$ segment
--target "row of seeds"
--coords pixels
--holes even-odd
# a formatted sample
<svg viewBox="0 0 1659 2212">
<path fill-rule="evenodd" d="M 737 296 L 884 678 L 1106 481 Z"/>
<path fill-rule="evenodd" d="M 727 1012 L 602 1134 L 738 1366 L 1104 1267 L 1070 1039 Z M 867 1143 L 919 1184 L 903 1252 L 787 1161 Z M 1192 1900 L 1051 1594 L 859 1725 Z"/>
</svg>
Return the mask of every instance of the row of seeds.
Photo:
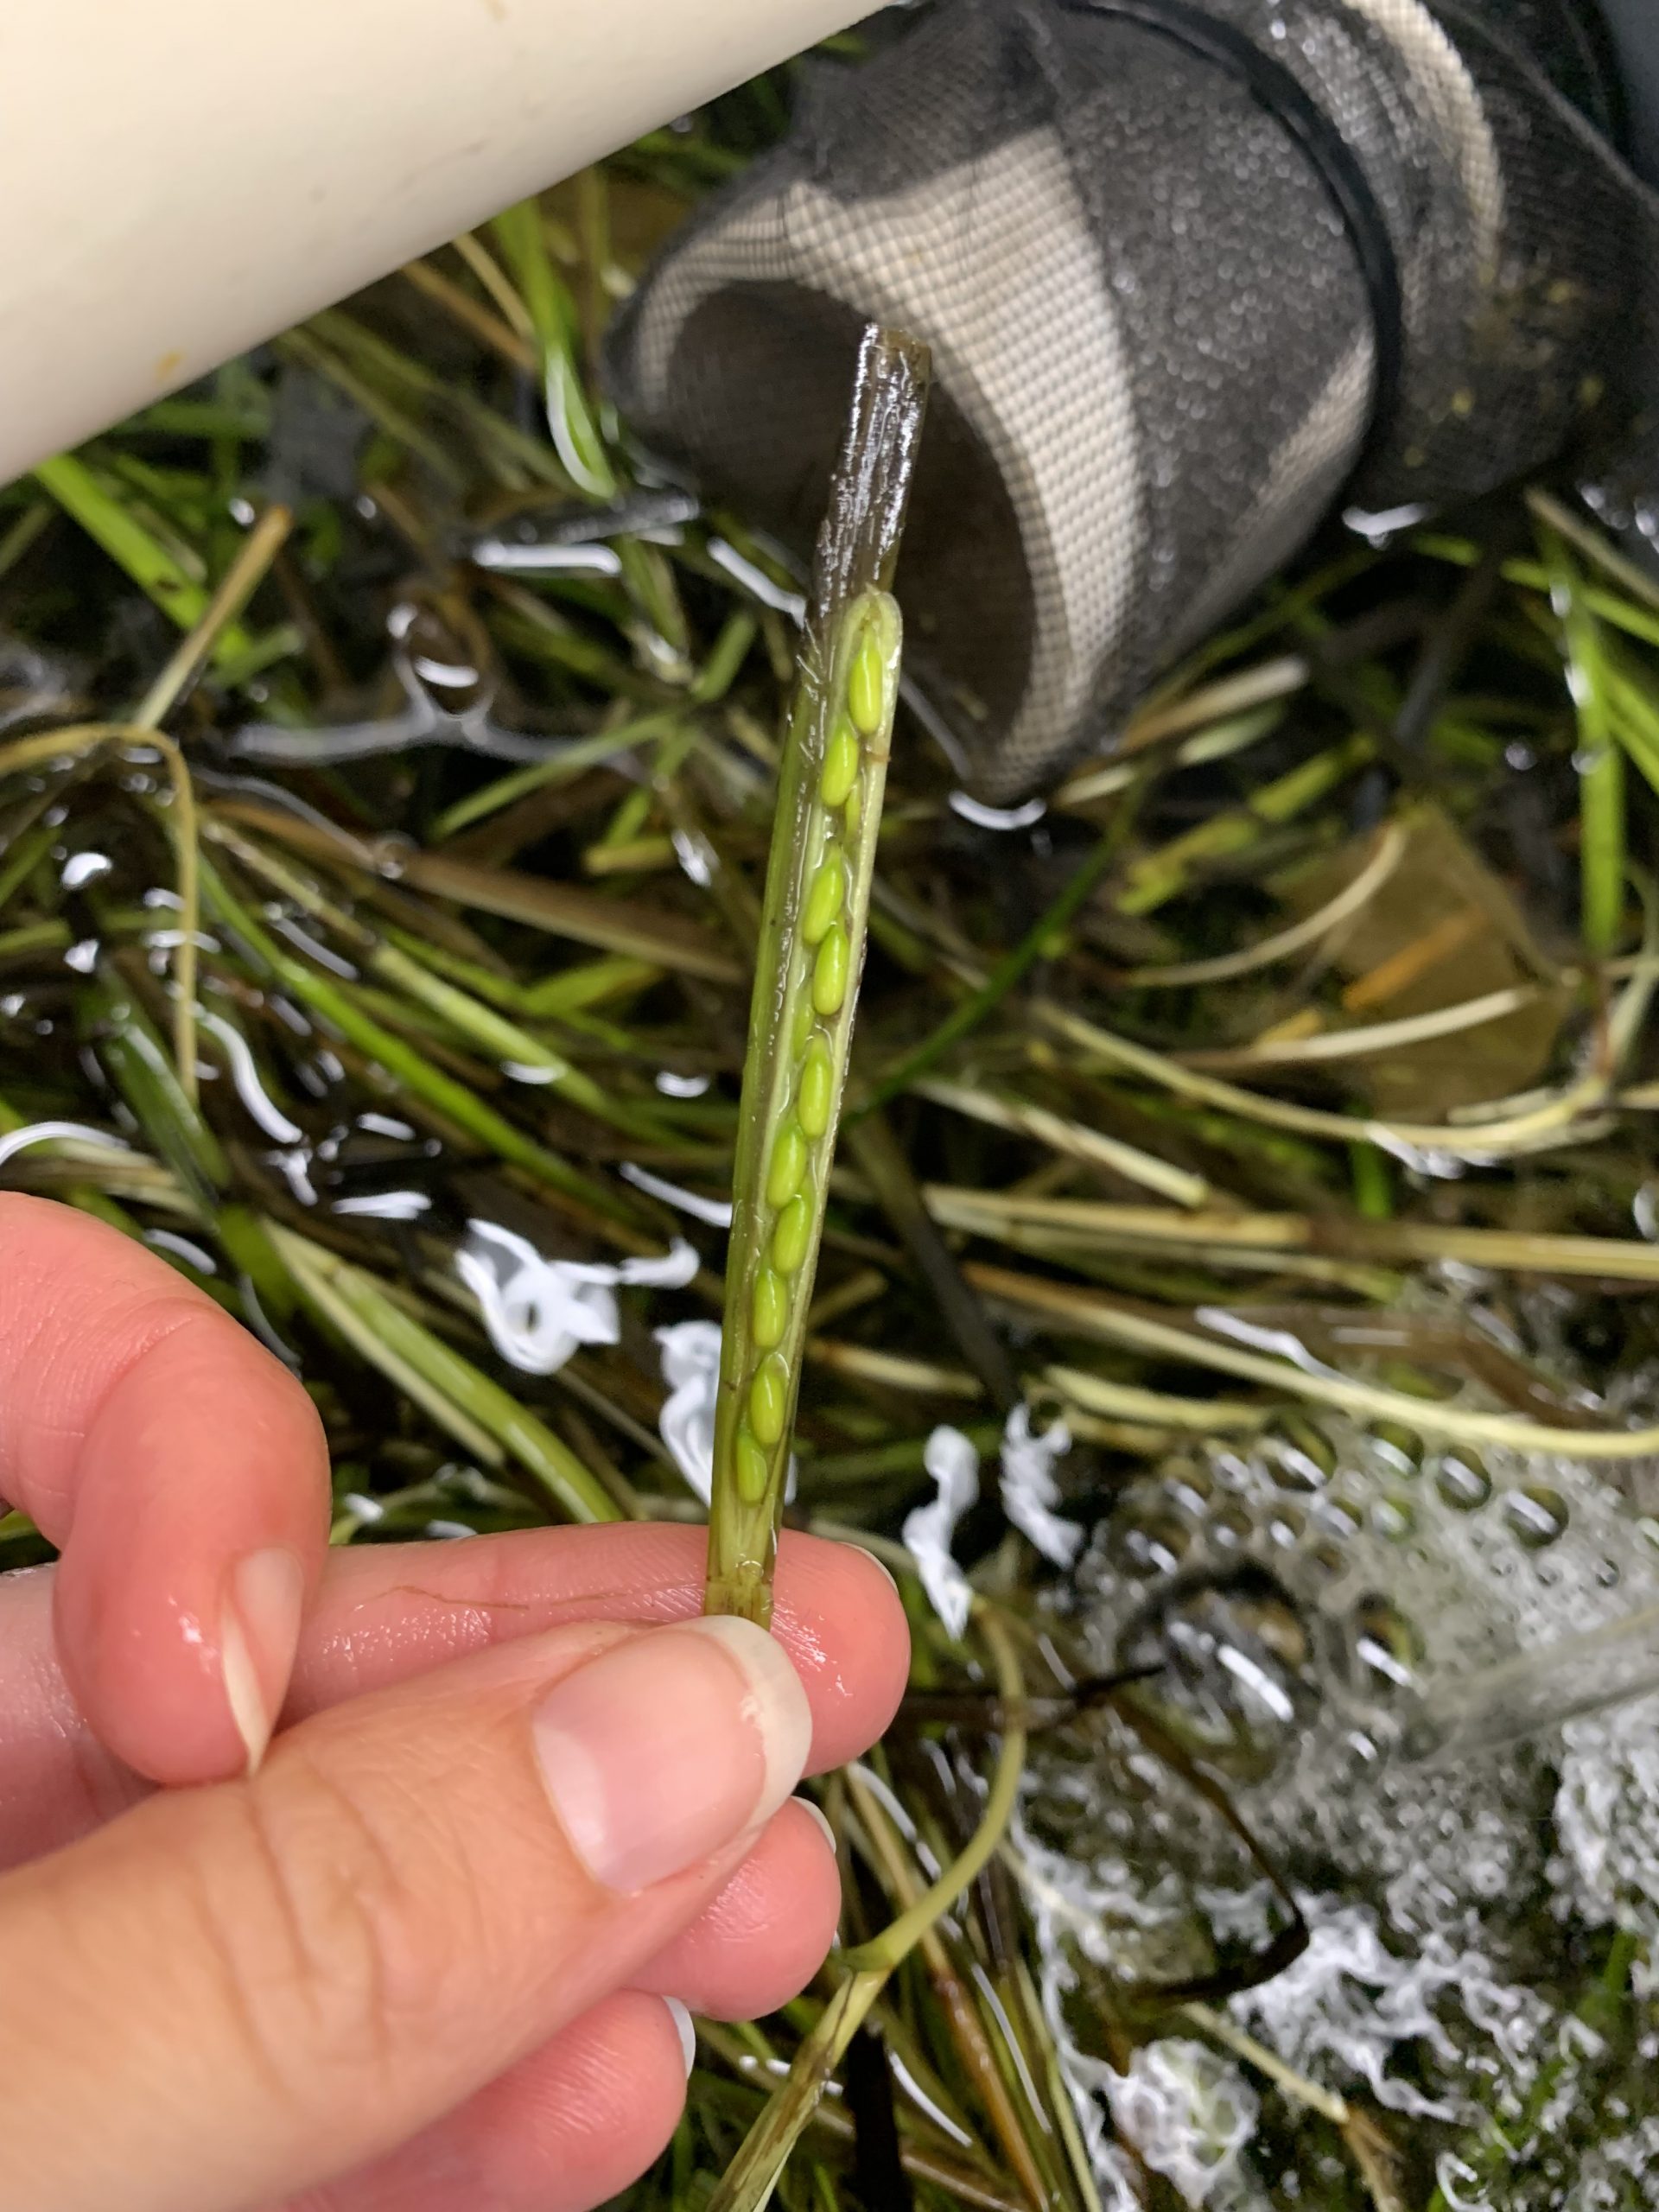
<svg viewBox="0 0 1659 2212">
<path fill-rule="evenodd" d="M 788 1102 L 772 1137 L 763 1192 L 769 1221 L 752 1292 L 752 1340 L 758 1359 L 747 1385 L 734 1452 L 738 1484 L 747 1503 L 758 1503 L 766 1494 L 772 1453 L 782 1439 L 789 1414 L 791 1377 L 781 1345 L 788 1331 L 797 1285 L 812 1242 L 815 1201 L 828 1170 L 841 1072 L 834 1033 L 853 981 L 855 870 L 848 857 L 864 817 L 867 747 L 887 730 L 891 721 L 892 663 L 880 621 L 866 618 L 846 667 L 842 704 L 831 726 L 816 795 L 823 821 L 822 849 L 800 906 L 799 935 L 810 966 L 796 1013 Z"/>
</svg>

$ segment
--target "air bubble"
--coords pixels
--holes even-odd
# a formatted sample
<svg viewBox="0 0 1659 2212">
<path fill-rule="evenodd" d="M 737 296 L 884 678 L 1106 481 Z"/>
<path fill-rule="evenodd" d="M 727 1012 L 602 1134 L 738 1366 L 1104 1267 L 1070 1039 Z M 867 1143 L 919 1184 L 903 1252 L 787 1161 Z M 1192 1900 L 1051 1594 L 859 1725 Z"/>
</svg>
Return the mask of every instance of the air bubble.
<svg viewBox="0 0 1659 2212">
<path fill-rule="evenodd" d="M 1541 1550 L 1554 1543 L 1565 1533 L 1570 1516 L 1567 1503 L 1557 1491 L 1541 1484 L 1511 1491 L 1505 1501 L 1505 1516 L 1511 1529 L 1520 1541 L 1529 1549 Z"/>
<path fill-rule="evenodd" d="M 1395 1493 L 1379 1498 L 1372 1504 L 1370 1518 L 1373 1529 L 1389 1542 L 1404 1543 L 1414 1532 L 1416 1525 L 1416 1510 L 1409 1499 Z"/>
<path fill-rule="evenodd" d="M 1447 1455 L 1441 1462 L 1436 1475 L 1436 1487 L 1442 1500 L 1456 1511 L 1465 1512 L 1477 1510 L 1487 1503 L 1492 1494 L 1492 1483 L 1483 1462 L 1474 1454 Z"/>
<path fill-rule="evenodd" d="M 1122 1572 L 1138 1577 L 1173 1574 L 1179 1567 L 1192 1543 L 1192 1531 L 1184 1521 L 1173 1514 L 1149 1511 L 1136 1518 L 1118 1516 L 1109 1540 L 1109 1555 Z"/>
<path fill-rule="evenodd" d="M 1378 1456 L 1394 1474 L 1408 1477 L 1414 1475 L 1421 1470 L 1424 1454 L 1423 1440 L 1417 1432 L 1398 1422 L 1378 1422 L 1371 1431 L 1371 1442 Z"/>
<path fill-rule="evenodd" d="M 1392 1696 L 1415 1687 L 1416 1672 L 1424 1656 L 1424 1643 L 1414 1623 L 1387 1596 L 1371 1592 L 1357 1600 L 1350 1616 L 1349 1639 L 1351 1673 L 1355 1688 L 1372 1695 Z"/>
</svg>

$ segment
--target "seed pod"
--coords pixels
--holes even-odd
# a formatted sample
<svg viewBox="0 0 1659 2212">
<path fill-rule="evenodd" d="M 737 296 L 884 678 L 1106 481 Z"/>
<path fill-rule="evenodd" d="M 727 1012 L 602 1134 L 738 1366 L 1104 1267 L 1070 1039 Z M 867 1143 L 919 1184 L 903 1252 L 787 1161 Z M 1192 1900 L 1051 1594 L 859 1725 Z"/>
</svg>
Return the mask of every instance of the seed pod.
<svg viewBox="0 0 1659 2212">
<path fill-rule="evenodd" d="M 802 938 L 808 946 L 816 947 L 839 920 L 845 910 L 847 881 L 845 864 L 839 844 L 830 844 L 818 865 L 809 890 L 802 920 Z"/>
<path fill-rule="evenodd" d="M 786 1275 L 798 1272 L 805 1260 L 813 1230 L 811 1210 L 805 1197 L 798 1194 L 777 1217 L 773 1229 L 771 1249 L 773 1264 Z"/>
<path fill-rule="evenodd" d="M 762 1446 L 775 1446 L 781 1439 L 786 1424 L 790 1392 L 790 1370 L 781 1356 L 774 1351 L 763 1358 L 756 1370 L 749 1391 L 749 1415 L 754 1435 Z"/>
<path fill-rule="evenodd" d="M 797 1102 L 797 1120 L 809 1141 L 823 1136 L 828 1126 L 834 1100 L 835 1071 L 827 1040 L 821 1034 L 814 1037 L 804 1055 Z"/>
<path fill-rule="evenodd" d="M 821 1016 L 830 1017 L 838 1012 L 847 994 L 849 969 L 850 949 L 845 927 L 838 920 L 823 938 L 814 967 L 811 991 L 813 1007 Z"/>
<path fill-rule="evenodd" d="M 764 1501 L 770 1476 L 770 1457 L 750 1430 L 746 1427 L 739 1429 L 735 1448 L 735 1470 L 740 1495 L 746 1503 L 755 1506 Z"/>
<path fill-rule="evenodd" d="M 824 807 L 833 810 L 842 807 L 857 780 L 861 755 L 858 733 L 849 718 L 838 719 L 828 746 L 821 778 L 820 796 Z"/>
<path fill-rule="evenodd" d="M 779 914 L 781 990 L 770 993 L 758 978 L 756 1005 L 771 1008 L 773 1047 L 766 1072 L 766 1114 L 759 1146 L 766 1173 L 758 1200 L 745 1207 L 728 1267 L 728 1295 L 739 1300 L 746 1325 L 726 1363 L 734 1389 L 720 1401 L 735 1409 L 729 1451 L 743 1455 L 740 1487 L 753 1488 L 755 1451 L 768 1454 L 768 1483 L 779 1481 L 835 1132 L 845 1073 L 855 982 L 855 945 L 862 942 L 874 854 L 874 813 L 859 816 L 866 835 L 843 837 L 846 796 L 880 791 L 896 696 L 899 623 L 894 603 L 880 594 L 855 600 L 842 623 L 830 671 L 830 698 L 842 702 L 832 725 L 830 749 L 854 746 L 851 773 L 800 775 L 796 788 L 801 830 L 790 849 Z M 842 822 L 825 802 L 825 791 L 843 795 Z M 778 886 L 768 885 L 768 924 Z M 724 1440 L 716 1431 L 716 1468 Z"/>
<path fill-rule="evenodd" d="M 882 792 L 898 692 L 900 627 L 898 607 L 885 590 L 863 586 L 890 573 L 920 417 L 919 348 L 874 332 L 867 338 L 855 435 L 849 440 L 821 550 L 817 593 L 783 754 L 740 1118 L 715 1436 L 708 1606 L 765 1621 L 770 1611 L 770 1575 L 821 1229 L 848 1060 Z"/>
<path fill-rule="evenodd" d="M 868 740 L 876 735 L 883 727 L 886 671 L 879 640 L 870 632 L 861 641 L 855 655 L 849 679 L 848 703 L 851 719 L 860 736 Z"/>
<path fill-rule="evenodd" d="M 805 1173 L 807 1163 L 807 1145 L 805 1137 L 798 1122 L 791 1122 L 779 1131 L 772 1144 L 766 1193 L 767 1203 L 775 1210 L 781 1210 L 799 1190 Z"/>
<path fill-rule="evenodd" d="M 753 1300 L 753 1324 L 755 1344 L 764 1350 L 772 1349 L 780 1342 L 785 1332 L 788 1313 L 788 1288 L 784 1278 L 771 1268 L 763 1268 L 756 1276 Z"/>
</svg>

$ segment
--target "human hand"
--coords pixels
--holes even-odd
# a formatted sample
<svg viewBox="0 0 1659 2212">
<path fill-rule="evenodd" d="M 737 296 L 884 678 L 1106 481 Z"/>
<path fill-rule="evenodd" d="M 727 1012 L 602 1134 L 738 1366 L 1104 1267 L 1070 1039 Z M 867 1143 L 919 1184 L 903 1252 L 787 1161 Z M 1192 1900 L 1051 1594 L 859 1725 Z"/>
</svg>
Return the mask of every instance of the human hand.
<svg viewBox="0 0 1659 2212">
<path fill-rule="evenodd" d="M 798 1776 L 854 1757 L 885 1726 L 904 1684 L 903 1616 L 887 1579 L 864 1555 L 801 1537 L 781 1549 L 775 1643 L 742 1623 L 692 1625 L 701 1599 L 702 1539 L 690 1529 L 596 1528 L 327 1554 L 324 1441 L 304 1391 L 236 1324 L 151 1255 L 86 1217 L 39 1201 L 0 1195 L 0 1486 L 64 1551 L 57 1567 L 0 1579 L 0 2212 L 219 2212 L 280 2204 L 303 2212 L 579 2212 L 643 2171 L 671 2133 L 684 2096 L 681 2024 L 664 1999 L 727 2018 L 772 2010 L 810 1977 L 831 1938 L 840 1896 L 832 1855 L 810 1811 L 786 1799 Z"/>
</svg>

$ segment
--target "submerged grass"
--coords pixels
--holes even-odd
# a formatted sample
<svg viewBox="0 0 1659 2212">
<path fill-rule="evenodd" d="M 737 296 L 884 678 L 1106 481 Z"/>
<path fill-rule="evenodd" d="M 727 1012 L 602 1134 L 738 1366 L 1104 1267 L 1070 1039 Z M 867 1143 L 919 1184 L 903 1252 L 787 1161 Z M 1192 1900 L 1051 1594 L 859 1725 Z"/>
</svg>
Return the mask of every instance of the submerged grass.
<svg viewBox="0 0 1659 2212">
<path fill-rule="evenodd" d="M 715 1600 L 760 1611 L 776 1520 L 854 1535 L 900 1569 L 917 1635 L 916 1708 L 865 1768 L 823 1786 L 845 1868 L 847 1948 L 823 1983 L 766 2026 L 705 2033 L 686 2124 L 638 2206 L 886 2205 L 1097 2208 L 1103 2107 L 1081 2091 L 1037 1993 L 1007 1844 L 1030 1708 L 1063 1736 L 1121 1694 L 1074 1698 L 1037 1554 L 988 1503 L 963 1527 L 974 1611 L 958 1642 L 928 1607 L 900 1537 L 940 1421 L 989 1452 L 1015 1399 L 1063 1412 L 1078 1441 L 1058 1471 L 1066 1514 L 1103 1525 L 1140 1468 L 1195 1439 L 1282 1438 L 1316 1453 L 1322 1406 L 1371 1428 L 1582 1456 L 1646 1457 L 1656 1440 L 1604 1406 L 1566 1410 L 1527 1332 L 1536 1288 L 1589 1300 L 1609 1370 L 1651 1360 L 1654 1234 L 1651 866 L 1659 774 L 1659 616 L 1647 581 L 1547 497 L 1528 552 L 1505 551 L 1472 639 L 1435 658 L 1445 579 L 1482 558 L 1453 524 L 1375 553 L 1331 546 L 1160 688 L 1114 755 L 1077 768 L 1039 823 L 1005 835 L 969 824 L 896 692 L 896 628 L 883 556 L 817 614 L 792 721 L 794 563 L 725 516 L 637 478 L 587 372 L 594 312 L 656 228 L 771 127 L 741 100 L 638 149 L 0 495 L 0 1179 L 92 1210 L 242 1316 L 306 1376 L 334 1449 L 338 1543 L 623 1515 L 696 1516 L 652 1326 L 728 1317 L 715 1435 Z M 1185 2024 L 1291 2084 L 1332 2203 L 1427 2202 L 1439 2153 L 1496 2174 L 1493 2130 L 1376 2126 L 1357 2083 L 1307 2082 L 1192 1992 L 1103 2017 L 1113 2063 Z M 1470 1282 L 1495 1334 L 1432 1328 L 1434 1282 Z M 1413 747 L 1355 726 L 1353 697 L 1409 702 Z M 1127 2183 L 1154 2212 L 1173 2202 L 1166 2179 L 1129 2158 Z M 0 1523 L 0 1565 L 46 1555 L 16 1515 Z M 873 2146 L 872 2079 L 894 2115 L 890 2160 Z M 462 1253 L 497 1272 L 490 1306 L 456 1272 Z M 851 1015 L 865 919 L 871 943 L 849 1073 Z M 849 2051 L 855 2095 L 822 2094 Z"/>
</svg>

